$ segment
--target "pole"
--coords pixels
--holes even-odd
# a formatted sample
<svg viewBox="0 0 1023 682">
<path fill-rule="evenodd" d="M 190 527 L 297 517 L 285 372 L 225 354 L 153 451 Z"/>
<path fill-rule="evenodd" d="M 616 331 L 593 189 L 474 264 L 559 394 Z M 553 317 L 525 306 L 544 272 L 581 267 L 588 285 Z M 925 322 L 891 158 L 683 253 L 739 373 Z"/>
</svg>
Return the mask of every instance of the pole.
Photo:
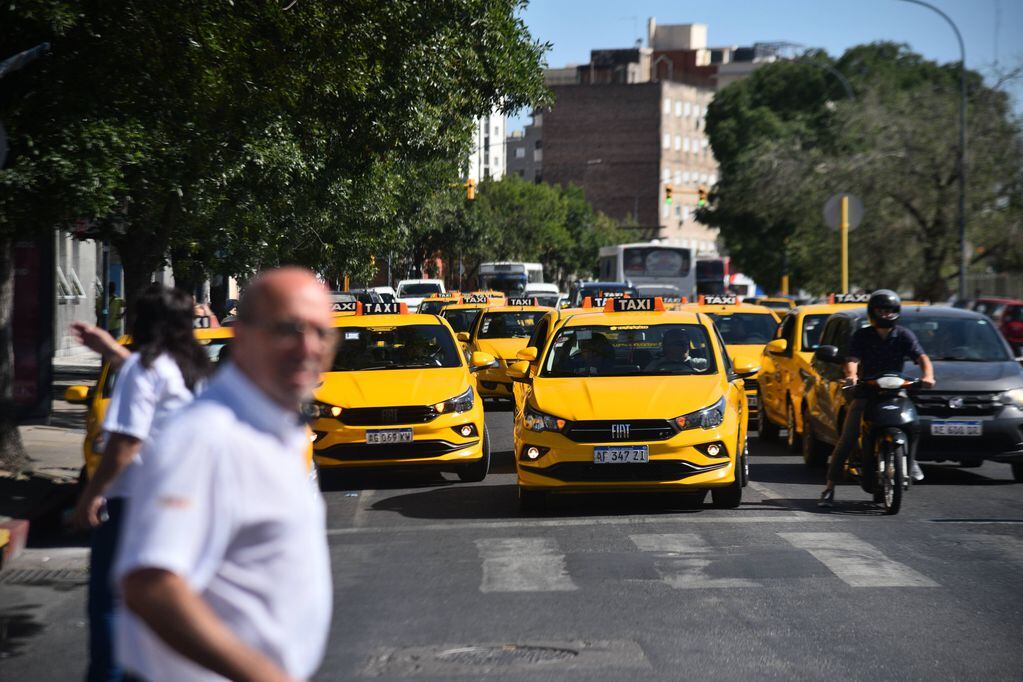
<svg viewBox="0 0 1023 682">
<path fill-rule="evenodd" d="M 789 276 L 787 273 L 782 275 L 781 282 L 781 290 L 782 296 L 789 296 Z"/>
<path fill-rule="evenodd" d="M 965 48 L 962 36 L 957 26 L 946 13 L 935 6 L 922 0 L 901 0 L 910 3 L 925 7 L 940 15 L 951 27 L 956 37 L 960 51 L 960 101 L 959 114 L 960 124 L 958 157 L 957 162 L 959 195 L 958 200 L 959 262 L 958 300 L 963 301 L 967 300 L 967 287 L 966 278 L 968 262 L 966 250 L 966 212 L 965 205 L 966 183 L 966 166 L 965 162 L 967 141 L 966 128 L 967 93 L 965 61 Z"/>
<path fill-rule="evenodd" d="M 841 249 L 841 285 L 842 293 L 849 293 L 848 262 L 848 195 L 843 194 L 841 198 L 841 212 L 840 227 Z"/>
</svg>

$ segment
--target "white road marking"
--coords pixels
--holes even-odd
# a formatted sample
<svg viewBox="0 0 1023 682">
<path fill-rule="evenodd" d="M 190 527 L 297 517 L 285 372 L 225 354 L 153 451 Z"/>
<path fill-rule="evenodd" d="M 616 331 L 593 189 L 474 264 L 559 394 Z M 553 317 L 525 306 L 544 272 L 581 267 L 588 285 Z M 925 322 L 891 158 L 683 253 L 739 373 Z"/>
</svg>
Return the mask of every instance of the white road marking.
<svg viewBox="0 0 1023 682">
<path fill-rule="evenodd" d="M 939 587 L 937 583 L 911 568 L 888 558 L 877 548 L 849 533 L 828 532 L 824 533 L 778 533 L 781 537 L 797 548 L 807 551 L 842 580 L 852 587 Z"/>
<path fill-rule="evenodd" d="M 781 497 L 780 493 L 760 483 L 752 481 L 749 481 L 747 485 L 750 488 L 768 499 L 778 498 Z"/>
<path fill-rule="evenodd" d="M 731 516 L 712 516 L 704 514 L 688 514 L 678 515 L 541 519 L 498 521 L 477 521 L 417 524 L 397 526 L 380 526 L 340 528 L 327 529 L 327 536 L 362 533 L 429 532 L 526 528 L 620 525 L 673 524 L 706 524 L 729 523 L 743 524 L 750 523 L 826 523 L 845 522 L 840 517 L 794 511 L 783 514 L 756 516 L 742 516 L 742 510 L 737 510 Z"/>
<path fill-rule="evenodd" d="M 352 525 L 355 527 L 363 527 L 365 524 L 365 514 L 370 505 L 370 500 L 375 491 L 372 489 L 358 490 L 358 497 L 356 501 L 356 509 L 352 518 Z"/>
<path fill-rule="evenodd" d="M 760 587 L 760 582 L 738 578 L 717 578 L 710 575 L 707 570 L 717 552 L 696 534 L 685 534 L 650 534 L 630 535 L 630 539 L 641 551 L 654 553 L 660 555 L 655 567 L 666 583 L 677 589 Z"/>
<path fill-rule="evenodd" d="M 535 538 L 501 538 L 476 540 L 476 545 L 483 562 L 483 574 L 480 592 L 537 592 L 570 591 L 578 589 L 568 574 L 564 555 L 553 538 Z"/>
<path fill-rule="evenodd" d="M 998 553 L 1017 564 L 1023 567 L 1023 540 L 1014 536 L 994 534 L 975 534 L 968 537 L 964 543 L 967 547 L 978 548 Z"/>
</svg>

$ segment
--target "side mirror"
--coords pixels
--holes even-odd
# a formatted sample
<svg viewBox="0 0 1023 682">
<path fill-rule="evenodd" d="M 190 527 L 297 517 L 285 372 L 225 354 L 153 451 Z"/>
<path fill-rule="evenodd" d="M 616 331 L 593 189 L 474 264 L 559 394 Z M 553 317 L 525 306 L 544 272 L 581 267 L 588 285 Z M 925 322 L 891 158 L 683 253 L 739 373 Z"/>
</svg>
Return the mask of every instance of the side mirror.
<svg viewBox="0 0 1023 682">
<path fill-rule="evenodd" d="M 531 383 L 532 379 L 528 376 L 529 368 L 529 362 L 522 360 L 511 364 L 510 364 L 506 370 L 509 378 L 514 382 L 527 383 Z"/>
<path fill-rule="evenodd" d="M 818 347 L 814 354 L 814 358 L 819 361 L 833 364 L 838 362 L 838 347 L 831 345 L 823 345 Z"/>
<path fill-rule="evenodd" d="M 470 371 L 475 372 L 498 367 L 498 362 L 496 358 L 489 354 L 481 352 L 473 352 L 470 357 Z"/>
<path fill-rule="evenodd" d="M 782 354 L 787 350 L 788 344 L 786 339 L 774 339 L 767 344 L 766 349 L 770 354 Z"/>
<path fill-rule="evenodd" d="M 738 361 L 733 358 L 732 361 L 734 374 L 740 378 L 745 378 L 753 376 L 760 370 L 760 366 L 752 361 Z"/>
<path fill-rule="evenodd" d="M 74 385 L 68 387 L 65 391 L 64 396 L 64 400 L 73 404 L 85 404 L 89 398 L 89 387 L 81 385 Z"/>
<path fill-rule="evenodd" d="M 527 347 L 520 350 L 516 353 L 516 357 L 520 360 L 525 361 L 528 363 L 534 362 L 538 356 L 538 349 L 535 347 Z"/>
<path fill-rule="evenodd" d="M 470 334 L 467 332 L 458 332 L 456 335 L 456 339 L 460 342 L 464 343 L 468 343 L 470 339 Z"/>
</svg>

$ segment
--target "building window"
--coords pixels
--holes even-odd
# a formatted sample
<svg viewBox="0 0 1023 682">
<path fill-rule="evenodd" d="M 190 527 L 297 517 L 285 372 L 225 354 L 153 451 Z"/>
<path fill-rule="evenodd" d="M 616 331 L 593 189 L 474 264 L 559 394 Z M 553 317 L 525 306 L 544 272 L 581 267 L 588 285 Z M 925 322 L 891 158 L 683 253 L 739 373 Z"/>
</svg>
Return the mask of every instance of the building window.
<svg viewBox="0 0 1023 682">
<path fill-rule="evenodd" d="M 687 136 L 683 141 L 683 150 L 688 153 L 690 150 L 690 140 Z"/>
<path fill-rule="evenodd" d="M 676 216 L 681 216 L 682 212 L 682 208 L 680 205 L 676 205 L 675 210 Z"/>
<path fill-rule="evenodd" d="M 682 145 L 682 138 L 676 134 L 675 139 L 675 149 L 676 151 L 681 149 Z"/>
<path fill-rule="evenodd" d="M 684 112 L 684 116 L 688 118 L 691 114 L 691 106 L 689 102 L 685 102 Z"/>
<path fill-rule="evenodd" d="M 690 210 L 688 206 L 682 208 L 682 221 L 685 222 L 689 220 L 690 216 Z"/>
<path fill-rule="evenodd" d="M 662 170 L 662 179 L 664 183 L 669 183 L 671 179 L 671 170 L 667 167 Z"/>
<path fill-rule="evenodd" d="M 717 178 L 716 174 L 711 174 L 709 177 L 708 181 L 710 185 L 715 185 L 717 182 Z"/>
<path fill-rule="evenodd" d="M 534 148 L 537 149 L 541 149 L 542 147 L 542 140 L 537 140 L 535 143 Z"/>
<path fill-rule="evenodd" d="M 525 150 L 523 147 L 519 147 L 515 149 L 515 158 L 520 159 L 525 157 Z"/>
<path fill-rule="evenodd" d="M 690 180 L 690 173 L 687 171 L 683 173 L 683 181 L 682 179 L 683 184 L 689 184 Z"/>
<path fill-rule="evenodd" d="M 666 203 L 662 203 L 662 218 L 668 218 L 670 214 L 670 205 Z"/>
<path fill-rule="evenodd" d="M 671 100 L 665 99 L 663 102 L 663 115 L 670 115 L 671 111 Z"/>
<path fill-rule="evenodd" d="M 682 102 L 680 101 L 676 101 L 675 104 L 675 113 L 676 117 L 680 117 L 682 114 Z"/>
<path fill-rule="evenodd" d="M 534 127 L 542 127 L 543 121 L 543 114 L 535 114 L 533 117 L 533 123 Z"/>
<path fill-rule="evenodd" d="M 699 119 L 700 117 L 701 108 L 699 104 L 694 104 L 693 107 L 693 117 Z"/>
<path fill-rule="evenodd" d="M 662 143 L 662 147 L 665 149 L 669 149 L 671 144 L 671 137 L 669 133 L 664 133 Z"/>
<path fill-rule="evenodd" d="M 681 186 L 683 183 L 683 175 L 681 171 L 676 171 L 675 174 L 675 184 Z"/>
</svg>

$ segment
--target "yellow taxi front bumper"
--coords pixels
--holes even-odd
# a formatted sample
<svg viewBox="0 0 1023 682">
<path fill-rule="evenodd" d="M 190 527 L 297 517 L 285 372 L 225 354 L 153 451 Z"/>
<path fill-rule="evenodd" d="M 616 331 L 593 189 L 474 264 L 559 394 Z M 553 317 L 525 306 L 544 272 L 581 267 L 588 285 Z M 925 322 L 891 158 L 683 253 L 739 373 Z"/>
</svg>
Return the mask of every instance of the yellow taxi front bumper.
<svg viewBox="0 0 1023 682">
<path fill-rule="evenodd" d="M 353 425 L 344 423 L 345 415 L 336 418 L 320 418 L 313 422 L 314 451 L 313 455 L 317 466 L 321 468 L 352 468 L 427 467 L 456 469 L 460 466 L 480 461 L 484 455 L 484 418 L 482 406 L 477 402 L 473 409 L 466 412 L 440 415 L 424 423 L 398 423 Z M 412 441 L 381 444 L 367 443 L 367 434 L 372 431 L 389 431 L 412 430 Z"/>
</svg>

